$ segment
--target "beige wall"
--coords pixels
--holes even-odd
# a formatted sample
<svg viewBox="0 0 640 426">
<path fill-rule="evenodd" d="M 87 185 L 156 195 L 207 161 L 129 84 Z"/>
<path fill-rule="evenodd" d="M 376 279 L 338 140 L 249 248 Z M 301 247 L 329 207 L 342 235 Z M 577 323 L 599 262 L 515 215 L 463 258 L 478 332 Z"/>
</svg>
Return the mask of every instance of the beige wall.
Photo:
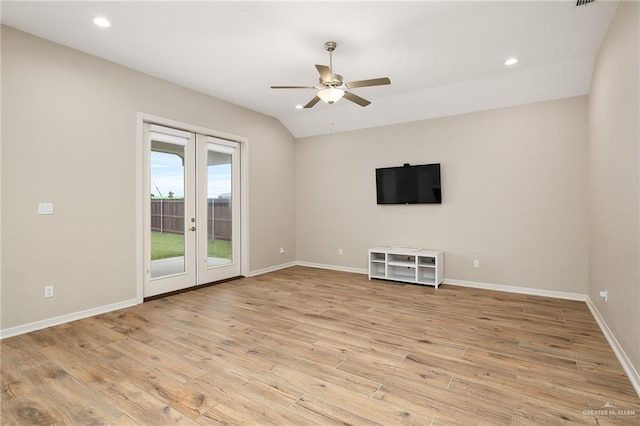
<svg viewBox="0 0 640 426">
<path fill-rule="evenodd" d="M 298 141 L 296 153 L 296 177 L 297 260 L 301 261 L 366 269 L 367 248 L 378 245 L 406 245 L 445 250 L 445 277 L 451 279 L 585 294 L 587 286 L 587 174 L 586 170 L 587 112 L 586 96 L 568 99 L 325 136 L 304 138 Z M 375 167 L 441 162 L 443 201 L 442 205 L 376 205 Z M 473 269 L 473 259 L 480 260 L 480 269 Z M 343 248 L 344 256 L 338 256 L 338 248 Z"/>
<path fill-rule="evenodd" d="M 250 146 L 249 172 L 250 188 L 249 209 L 250 271 L 266 268 L 293 261 L 295 251 L 294 206 L 294 139 L 277 120 L 12 29 L 3 26 L 2 34 L 2 329 L 133 299 L 136 295 L 136 280 L 140 273 L 136 259 L 136 114 L 141 112 L 192 124 L 248 138 Z M 54 202 L 54 216 L 37 215 L 37 204 L 44 201 Z M 44 300 L 44 285 L 55 285 L 55 297 Z M 280 245 L 289 248 L 287 255 L 278 254 Z"/>
<path fill-rule="evenodd" d="M 640 152 L 640 66 L 640 4 L 636 2 L 621 2 L 598 54 L 593 75 L 589 101 L 589 212 L 590 216 L 589 237 L 589 295 L 637 370 L 640 371 Z M 609 294 L 607 304 L 599 296 L 599 291 L 607 289 Z"/>
</svg>

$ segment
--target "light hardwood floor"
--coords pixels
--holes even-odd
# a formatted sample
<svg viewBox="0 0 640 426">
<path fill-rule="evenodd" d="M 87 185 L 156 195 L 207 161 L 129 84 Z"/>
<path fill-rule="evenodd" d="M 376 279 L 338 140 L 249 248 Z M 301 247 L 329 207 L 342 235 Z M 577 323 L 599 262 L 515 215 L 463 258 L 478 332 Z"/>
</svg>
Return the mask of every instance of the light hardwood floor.
<svg viewBox="0 0 640 426">
<path fill-rule="evenodd" d="M 3 340 L 1 344 L 2 424 L 145 424 L 320 424 L 510 425 L 575 423 L 582 424 L 640 424 L 640 401 L 585 304 L 586 303 L 441 285 L 440 289 L 382 281 L 370 281 L 363 275 L 296 267 L 252 278 L 237 280 L 149 302 L 142 305 Z"/>
</svg>

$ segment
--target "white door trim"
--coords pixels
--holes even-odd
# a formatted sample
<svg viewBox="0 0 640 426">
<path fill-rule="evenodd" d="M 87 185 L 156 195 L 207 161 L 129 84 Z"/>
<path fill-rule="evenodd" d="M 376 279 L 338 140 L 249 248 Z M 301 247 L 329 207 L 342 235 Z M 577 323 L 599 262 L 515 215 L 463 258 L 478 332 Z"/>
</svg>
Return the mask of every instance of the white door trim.
<svg viewBox="0 0 640 426">
<path fill-rule="evenodd" d="M 241 182 L 241 216 L 240 220 L 241 232 L 241 276 L 248 276 L 249 272 L 249 191 L 249 142 L 248 138 L 232 134 L 145 113 L 138 112 L 136 119 L 136 177 L 135 181 L 136 187 L 136 204 L 135 208 L 136 220 L 136 263 L 138 267 L 136 282 L 136 299 L 138 303 L 142 303 L 144 299 L 144 284 L 146 273 L 145 263 L 144 230 L 145 218 L 144 195 L 146 191 L 144 187 L 144 178 L 146 171 L 144 167 L 144 122 L 146 122 L 210 136 L 239 143 L 240 144 L 241 166 L 240 176 Z"/>
</svg>

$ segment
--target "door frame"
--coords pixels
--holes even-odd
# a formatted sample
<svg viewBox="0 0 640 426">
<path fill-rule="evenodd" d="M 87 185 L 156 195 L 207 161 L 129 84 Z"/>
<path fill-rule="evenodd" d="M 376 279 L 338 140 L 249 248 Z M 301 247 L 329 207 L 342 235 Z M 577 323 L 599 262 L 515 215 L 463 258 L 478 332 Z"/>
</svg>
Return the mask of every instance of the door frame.
<svg viewBox="0 0 640 426">
<path fill-rule="evenodd" d="M 145 236 L 145 197 L 150 189 L 144 187 L 146 168 L 149 154 L 145 148 L 144 127 L 145 122 L 173 128 L 189 132 L 211 136 L 215 138 L 227 140 L 238 143 L 240 147 L 240 181 L 241 185 L 240 198 L 240 270 L 242 276 L 248 276 L 249 272 L 249 207 L 249 142 L 248 138 L 232 134 L 145 113 L 138 112 L 136 120 L 137 133 L 136 140 L 136 206 L 135 210 L 136 218 L 136 264 L 138 268 L 136 282 L 136 301 L 141 304 L 144 299 L 144 282 L 150 268 L 150 262 L 146 257 L 144 240 Z"/>
</svg>

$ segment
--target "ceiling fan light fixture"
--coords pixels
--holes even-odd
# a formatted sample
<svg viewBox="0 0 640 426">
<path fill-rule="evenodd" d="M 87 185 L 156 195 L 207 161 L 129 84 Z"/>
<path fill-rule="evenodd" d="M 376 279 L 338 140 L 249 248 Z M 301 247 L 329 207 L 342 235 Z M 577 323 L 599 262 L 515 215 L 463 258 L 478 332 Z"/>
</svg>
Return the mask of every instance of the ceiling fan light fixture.
<svg viewBox="0 0 640 426">
<path fill-rule="evenodd" d="M 332 88 L 323 89 L 317 92 L 317 96 L 323 101 L 329 104 L 332 104 L 337 101 L 344 96 L 344 92 L 342 89 L 331 87 Z"/>
</svg>

